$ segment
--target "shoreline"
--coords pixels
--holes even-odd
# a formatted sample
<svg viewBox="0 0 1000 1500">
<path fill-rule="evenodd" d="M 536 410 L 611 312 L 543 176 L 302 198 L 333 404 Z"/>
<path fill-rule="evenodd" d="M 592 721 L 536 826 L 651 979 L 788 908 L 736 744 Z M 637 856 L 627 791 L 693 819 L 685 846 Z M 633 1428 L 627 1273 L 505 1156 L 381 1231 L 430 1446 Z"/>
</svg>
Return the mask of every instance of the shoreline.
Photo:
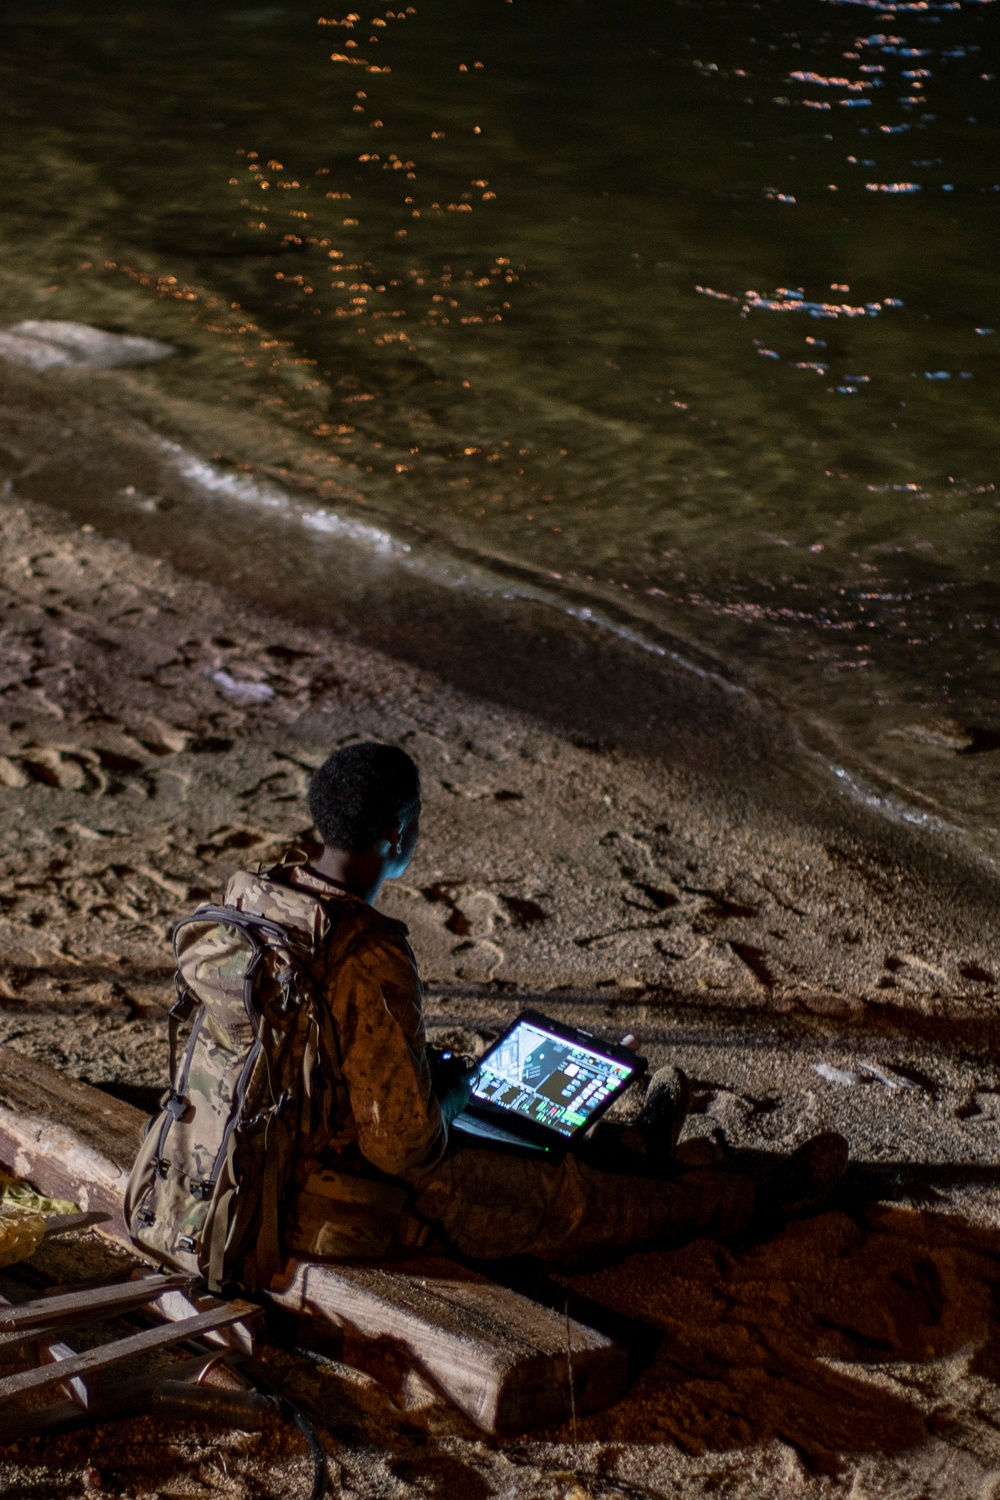
<svg viewBox="0 0 1000 1500">
<path fill-rule="evenodd" d="M 29 501 L 0 499 L 0 876 L 0 1041 L 148 1109 L 162 1090 L 171 984 L 168 933 L 176 917 L 218 890 L 228 874 L 308 835 L 307 778 L 333 745 L 369 734 L 402 743 L 422 766 L 425 833 L 412 867 L 379 904 L 407 922 L 426 984 L 431 1037 L 476 1052 L 526 1002 L 610 1036 L 635 1031 L 654 1068 L 670 1057 L 695 1081 L 696 1105 L 685 1132 L 771 1162 L 821 1128 L 843 1129 L 855 1164 L 844 1204 L 765 1243 L 731 1253 L 709 1243 L 633 1255 L 619 1266 L 555 1279 L 561 1296 L 642 1333 L 646 1350 L 626 1398 L 610 1412 L 514 1443 L 490 1443 L 439 1405 L 402 1409 L 379 1386 L 334 1361 L 298 1362 L 297 1390 L 341 1441 L 336 1462 L 361 1500 L 414 1492 L 397 1473 L 478 1483 L 484 1500 L 711 1494 L 722 1483 L 741 1500 L 793 1483 L 807 1500 L 827 1500 L 830 1473 L 852 1474 L 874 1496 L 954 1500 L 954 1464 L 985 1484 L 995 1435 L 972 1354 L 995 1336 L 987 1297 L 1000 1247 L 1000 1199 L 995 1170 L 997 993 L 989 921 L 995 898 L 989 876 L 923 831 L 895 827 L 781 762 L 792 741 L 759 714 L 727 718 L 703 684 L 699 721 L 689 688 L 673 689 L 674 735 L 634 710 L 613 747 L 584 732 L 606 705 L 555 703 L 550 719 L 486 700 L 372 647 L 262 611 Z M 129 1493 L 159 1493 L 137 1418 L 0 1455 L 0 1473 L 16 1491 L 57 1473 L 70 1486 L 89 1464 L 131 1474 Z M 268 1457 L 206 1433 L 197 1450 L 209 1464 L 223 1451 L 251 1485 L 263 1483 Z M 72 1274 L 101 1274 L 107 1251 L 87 1240 Z M 615 645 L 623 713 L 634 687 L 623 646 Z M 940 1436 L 943 1405 L 960 1420 L 955 1439 Z M 933 1306 L 910 1292 L 936 1276 Z"/>
<path fill-rule="evenodd" d="M 182 572 L 305 627 L 324 629 L 446 679 L 458 689 L 598 743 L 666 760 L 679 756 L 698 767 L 714 759 L 719 781 L 744 758 L 740 732 L 750 741 L 754 758 L 795 762 L 793 801 L 801 800 L 800 783 L 815 782 L 806 804 L 845 796 L 888 821 L 923 829 L 953 846 L 960 861 L 982 859 L 1000 873 L 991 732 L 906 707 L 910 691 L 904 683 L 869 681 L 869 724 L 862 722 L 863 697 L 844 721 L 822 715 L 822 658 L 804 698 L 797 680 L 786 703 L 777 641 L 708 630 L 699 642 L 689 619 L 658 613 L 652 602 L 525 565 L 397 521 L 373 478 L 346 465 L 336 481 L 302 478 L 291 440 L 269 415 L 256 424 L 243 412 L 232 432 L 178 390 L 162 393 L 145 371 L 34 373 L 0 365 L 0 402 L 6 426 L 0 469 L 13 493 L 134 544 L 138 553 L 171 560 Z M 806 667 L 794 651 L 784 665 L 795 680 Z"/>
<path fill-rule="evenodd" d="M 874 1015 L 882 1009 L 970 1021 L 990 1016 L 999 991 L 990 969 L 991 874 L 947 840 L 892 823 L 796 766 L 794 732 L 706 680 L 666 676 L 659 704 L 628 702 L 641 685 L 620 642 L 587 683 L 590 652 L 573 652 L 562 702 L 549 699 L 546 719 L 461 690 L 431 673 L 333 633 L 265 613 L 34 505 L 7 498 L 0 511 L 7 651 L 0 709 L 3 799 L 11 814 L 84 865 L 138 842 L 150 910 L 160 921 L 191 892 L 215 889 L 241 848 L 268 856 L 309 825 L 304 795 L 309 773 L 333 744 L 353 735 L 393 738 L 410 748 L 424 773 L 428 816 L 417 861 L 386 899 L 409 925 L 428 980 L 542 990 L 612 990 L 616 999 L 718 1003 L 733 1010 Z M 16 897 L 0 917 L 6 953 L 58 951 L 67 942 L 125 947 L 150 964 L 158 946 L 113 920 L 87 926 L 69 903 L 26 924 Z M 596 678 L 617 678 L 617 702 L 596 700 Z M 87 827 L 92 814 L 109 815 L 107 830 Z M 613 738 L 598 735 L 610 718 Z"/>
</svg>

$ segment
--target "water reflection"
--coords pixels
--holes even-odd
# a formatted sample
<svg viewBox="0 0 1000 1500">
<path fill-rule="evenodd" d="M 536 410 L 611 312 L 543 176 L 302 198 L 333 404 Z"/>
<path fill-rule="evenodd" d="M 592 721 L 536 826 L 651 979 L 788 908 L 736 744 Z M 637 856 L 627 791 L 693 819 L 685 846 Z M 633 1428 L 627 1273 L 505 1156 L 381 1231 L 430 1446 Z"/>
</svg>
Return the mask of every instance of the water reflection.
<svg viewBox="0 0 1000 1500">
<path fill-rule="evenodd" d="M 446 550 L 540 570 L 580 595 L 708 646 L 805 713 L 824 716 L 851 747 L 921 794 L 982 817 L 994 798 L 983 771 L 969 792 L 955 767 L 902 751 L 893 731 L 935 715 L 1000 726 L 1000 678 L 994 640 L 996 302 L 996 79 L 984 61 L 986 3 L 785 0 L 762 11 L 747 0 L 639 0 L 624 22 L 593 3 L 434 0 L 375 13 L 292 5 L 175 12 L 102 0 L 89 7 L 12 5 L 2 83 L 7 143 L 0 304 L 14 322 L 24 309 L 157 335 L 186 348 L 185 359 L 121 383 L 120 399 L 233 481 L 212 502 L 244 506 L 249 484 L 307 496 L 288 510 L 320 539 Z"/>
</svg>

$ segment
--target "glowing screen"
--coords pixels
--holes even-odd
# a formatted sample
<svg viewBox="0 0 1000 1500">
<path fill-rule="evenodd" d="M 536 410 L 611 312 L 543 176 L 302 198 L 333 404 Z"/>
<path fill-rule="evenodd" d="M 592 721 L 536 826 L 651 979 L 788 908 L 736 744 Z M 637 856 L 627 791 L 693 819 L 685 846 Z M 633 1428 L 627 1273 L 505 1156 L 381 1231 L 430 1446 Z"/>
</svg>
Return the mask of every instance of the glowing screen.
<svg viewBox="0 0 1000 1500">
<path fill-rule="evenodd" d="M 472 1096 L 474 1100 L 492 1104 L 568 1136 L 582 1127 L 597 1108 L 630 1077 L 630 1067 L 583 1045 L 554 1034 L 533 1023 L 523 1021 L 482 1060 Z"/>
</svg>

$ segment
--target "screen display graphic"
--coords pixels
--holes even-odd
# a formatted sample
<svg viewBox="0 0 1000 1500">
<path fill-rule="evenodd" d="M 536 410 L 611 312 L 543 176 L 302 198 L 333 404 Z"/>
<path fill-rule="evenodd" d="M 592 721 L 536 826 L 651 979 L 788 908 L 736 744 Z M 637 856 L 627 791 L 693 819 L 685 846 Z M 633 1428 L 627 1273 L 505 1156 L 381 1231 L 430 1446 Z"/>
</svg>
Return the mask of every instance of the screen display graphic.
<svg viewBox="0 0 1000 1500">
<path fill-rule="evenodd" d="M 589 1117 L 630 1075 L 630 1069 L 624 1064 L 575 1042 L 551 1033 L 531 1022 L 521 1022 L 482 1062 L 472 1094 L 474 1100 L 494 1104 L 568 1137 L 586 1123 Z"/>
</svg>

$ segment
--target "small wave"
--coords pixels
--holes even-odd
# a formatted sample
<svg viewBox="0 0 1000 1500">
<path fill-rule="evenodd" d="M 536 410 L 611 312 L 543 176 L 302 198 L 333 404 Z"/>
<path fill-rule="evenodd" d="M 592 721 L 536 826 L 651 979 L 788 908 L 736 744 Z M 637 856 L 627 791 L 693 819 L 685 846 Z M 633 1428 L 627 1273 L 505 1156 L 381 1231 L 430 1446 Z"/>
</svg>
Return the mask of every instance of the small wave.
<svg viewBox="0 0 1000 1500">
<path fill-rule="evenodd" d="M 404 555 L 411 552 L 409 544 L 403 543 L 386 531 L 323 509 L 302 513 L 301 522 L 308 529 L 328 535 L 343 537 L 369 546 L 382 555 Z"/>
<path fill-rule="evenodd" d="M 607 632 L 651 655 L 657 656 L 729 692 L 752 698 L 747 689 L 728 680 L 723 673 L 698 664 L 685 655 L 650 638 L 640 628 L 619 622 L 599 608 L 569 603 L 549 581 L 511 586 L 511 579 L 501 560 L 478 554 L 471 568 L 455 555 L 415 556 L 410 545 L 398 539 L 388 531 L 326 509 L 301 510 L 286 493 L 273 485 L 248 475 L 225 472 L 169 440 L 157 438 L 157 447 L 166 454 L 178 473 L 204 492 L 288 518 L 315 533 L 359 543 L 380 556 L 390 557 L 409 568 L 416 568 L 429 579 L 445 586 L 473 588 L 486 595 L 497 593 L 545 605 L 587 626 Z"/>
<path fill-rule="evenodd" d="M 566 616 L 610 633 L 645 652 L 666 660 L 728 692 L 748 698 L 753 697 L 746 688 L 725 678 L 722 674 L 700 666 L 682 654 L 657 643 L 633 627 L 617 622 L 601 611 L 587 606 L 572 606 L 550 596 L 548 602 L 555 603 Z"/>
<path fill-rule="evenodd" d="M 919 807 L 893 793 L 880 792 L 840 765 L 823 762 L 852 798 L 892 822 L 918 828 L 937 835 L 960 840 L 967 853 L 993 870 L 998 869 L 998 861 L 969 835 L 968 830 L 958 824 Z M 983 830 L 996 836 L 998 829 Z"/>
<path fill-rule="evenodd" d="M 244 505 L 251 505 L 277 511 L 291 510 L 289 498 L 277 488 L 248 475 L 224 471 L 188 452 L 179 445 L 168 440 L 159 439 L 156 444 L 170 459 L 178 473 L 191 483 L 213 495 L 220 495 Z"/>
<path fill-rule="evenodd" d="M 157 444 L 169 457 L 176 470 L 187 480 L 203 491 L 245 505 L 292 517 L 308 530 L 342 538 L 366 546 L 380 555 L 404 556 L 411 551 L 411 547 L 382 529 L 322 508 L 312 511 L 301 511 L 288 495 L 277 487 L 249 475 L 223 471 L 172 442 L 160 438 Z"/>
</svg>

